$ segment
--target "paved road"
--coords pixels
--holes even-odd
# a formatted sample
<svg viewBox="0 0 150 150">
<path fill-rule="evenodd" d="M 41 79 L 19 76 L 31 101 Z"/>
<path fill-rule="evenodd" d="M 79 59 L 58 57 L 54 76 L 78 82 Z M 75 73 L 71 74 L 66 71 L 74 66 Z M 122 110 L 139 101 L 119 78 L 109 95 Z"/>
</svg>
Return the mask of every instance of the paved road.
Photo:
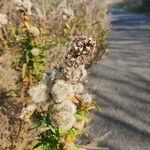
<svg viewBox="0 0 150 150">
<path fill-rule="evenodd" d="M 108 146 L 112 150 L 150 150 L 150 17 L 148 17 L 136 14 L 130 13 L 120 9 L 111 9 L 112 19 L 112 30 L 110 36 L 110 40 L 109 53 L 102 60 L 92 67 L 91 72 L 89 79 L 90 84 L 93 88 L 93 93 L 96 94 L 98 103 L 102 108 L 102 113 L 95 112 L 93 122 L 91 123 L 90 130 L 94 137 L 94 139 L 98 138 L 100 141 L 99 137 L 109 132 L 110 134 L 103 140 L 98 142 L 103 146 Z"/>
</svg>

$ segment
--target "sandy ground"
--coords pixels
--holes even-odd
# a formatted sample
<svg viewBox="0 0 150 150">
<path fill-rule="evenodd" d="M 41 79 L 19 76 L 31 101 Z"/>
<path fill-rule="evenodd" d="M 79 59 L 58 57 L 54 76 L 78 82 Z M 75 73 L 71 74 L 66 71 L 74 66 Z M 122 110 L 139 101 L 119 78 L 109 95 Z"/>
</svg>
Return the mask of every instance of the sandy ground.
<svg viewBox="0 0 150 150">
<path fill-rule="evenodd" d="M 130 13 L 120 9 L 111 9 L 112 19 L 112 24 L 110 36 L 110 43 L 108 51 L 108 55 L 91 68 L 91 73 L 89 79 L 89 84 L 92 88 L 93 94 L 97 95 L 97 103 L 102 107 L 102 112 L 95 112 L 93 119 L 91 123 L 90 130 L 93 137 L 98 141 L 99 145 L 108 147 L 112 150 L 150 150 L 150 17 Z M 102 141 L 100 137 L 106 135 Z"/>
</svg>

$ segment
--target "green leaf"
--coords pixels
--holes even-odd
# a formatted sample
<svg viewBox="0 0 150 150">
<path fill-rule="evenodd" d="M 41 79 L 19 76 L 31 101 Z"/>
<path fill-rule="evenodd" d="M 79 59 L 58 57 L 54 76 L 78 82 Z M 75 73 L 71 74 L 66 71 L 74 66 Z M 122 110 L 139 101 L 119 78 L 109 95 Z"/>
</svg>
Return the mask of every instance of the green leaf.
<svg viewBox="0 0 150 150">
<path fill-rule="evenodd" d="M 11 30 L 11 35 L 14 37 L 16 37 L 16 27 L 12 27 Z"/>
<path fill-rule="evenodd" d="M 43 143 L 39 142 L 32 148 L 35 150 L 44 150 L 40 148 L 42 148 L 42 144 Z"/>
<path fill-rule="evenodd" d="M 89 118 L 86 116 L 84 112 L 79 112 L 76 114 L 76 118 L 81 121 L 89 122 Z"/>
<path fill-rule="evenodd" d="M 55 149 L 51 149 L 49 146 L 45 145 L 41 144 L 43 143 L 38 143 L 34 146 L 33 150 L 53 150 Z"/>
<path fill-rule="evenodd" d="M 38 71 L 37 64 L 34 62 L 33 61 L 33 65 L 36 75 L 38 75 Z"/>
</svg>

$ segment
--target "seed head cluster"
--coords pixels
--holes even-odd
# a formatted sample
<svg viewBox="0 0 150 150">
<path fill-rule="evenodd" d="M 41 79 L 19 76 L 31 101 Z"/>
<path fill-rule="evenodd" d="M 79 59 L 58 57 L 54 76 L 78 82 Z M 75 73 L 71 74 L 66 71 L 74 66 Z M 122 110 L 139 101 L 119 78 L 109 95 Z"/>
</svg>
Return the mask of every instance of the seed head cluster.
<svg viewBox="0 0 150 150">
<path fill-rule="evenodd" d="M 73 128 L 78 128 L 79 130 L 83 129 L 84 125 L 84 121 L 79 121 L 76 117 L 76 115 L 78 111 L 80 105 L 77 103 L 82 103 L 82 105 L 85 105 L 91 103 L 93 98 L 89 93 L 87 93 L 84 87 L 83 82 L 87 75 L 87 71 L 85 67 L 87 63 L 85 60 L 86 55 L 88 57 L 95 53 L 95 42 L 92 38 L 88 38 L 84 36 L 80 36 L 74 41 L 73 48 L 73 49 L 66 54 L 66 59 L 65 64 L 62 68 L 64 69 L 56 68 L 55 68 L 47 73 L 44 74 L 43 80 L 44 81 L 39 84 L 35 86 L 30 88 L 29 93 L 29 94 L 32 99 L 34 106 L 35 104 L 38 111 L 38 107 L 43 107 L 43 103 L 45 106 L 45 102 L 49 104 L 49 106 L 46 112 L 47 112 L 50 117 L 50 118 L 52 125 L 59 128 L 67 131 Z M 30 113 L 32 109 L 32 106 L 30 110 L 27 108 L 23 109 L 23 113 L 26 114 Z M 36 55 L 36 50 L 32 48 L 31 54 L 32 52 L 35 57 Z M 77 62 L 80 57 L 82 61 Z M 75 99 L 78 98 L 80 99 Z"/>
</svg>

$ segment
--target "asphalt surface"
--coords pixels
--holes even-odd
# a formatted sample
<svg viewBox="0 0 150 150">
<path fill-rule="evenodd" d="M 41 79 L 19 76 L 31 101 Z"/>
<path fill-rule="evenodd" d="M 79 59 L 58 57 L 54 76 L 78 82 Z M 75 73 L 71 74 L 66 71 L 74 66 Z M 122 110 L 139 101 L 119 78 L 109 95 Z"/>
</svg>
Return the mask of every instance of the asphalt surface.
<svg viewBox="0 0 150 150">
<path fill-rule="evenodd" d="M 111 9 L 111 32 L 109 38 L 109 44 L 108 55 L 104 56 L 103 60 L 101 60 L 95 65 L 93 65 L 89 78 L 89 84 L 94 95 L 96 95 L 97 103 L 101 106 L 102 110 L 101 112 L 95 112 L 93 116 L 93 120 L 90 126 L 91 135 L 94 137 L 93 140 L 97 140 L 98 145 L 108 147 L 112 150 L 150 150 L 150 18 L 142 15 L 132 13 L 119 9 Z"/>
</svg>

